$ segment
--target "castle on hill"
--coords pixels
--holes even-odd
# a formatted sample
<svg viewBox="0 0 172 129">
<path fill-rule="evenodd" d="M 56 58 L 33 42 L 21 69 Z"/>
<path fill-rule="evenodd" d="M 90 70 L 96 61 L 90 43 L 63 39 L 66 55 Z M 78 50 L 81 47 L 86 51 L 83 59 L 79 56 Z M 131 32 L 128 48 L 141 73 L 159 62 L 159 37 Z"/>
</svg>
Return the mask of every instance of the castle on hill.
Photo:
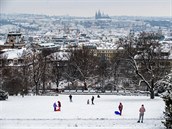
<svg viewBox="0 0 172 129">
<path fill-rule="evenodd" d="M 95 19 L 110 19 L 110 17 L 106 14 L 105 14 L 102 12 L 99 11 L 101 10 L 97 11 L 96 11 L 95 15 Z"/>
</svg>

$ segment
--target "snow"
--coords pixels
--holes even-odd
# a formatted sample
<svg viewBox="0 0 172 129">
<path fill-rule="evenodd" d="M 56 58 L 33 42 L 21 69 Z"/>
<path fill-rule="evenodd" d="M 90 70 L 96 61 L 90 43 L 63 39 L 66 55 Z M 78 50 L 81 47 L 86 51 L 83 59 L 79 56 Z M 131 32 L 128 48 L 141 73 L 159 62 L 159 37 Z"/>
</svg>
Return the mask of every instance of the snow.
<svg viewBox="0 0 172 129">
<path fill-rule="evenodd" d="M 4 45 L 5 41 L 6 40 L 0 40 L 0 45 Z"/>
<path fill-rule="evenodd" d="M 56 35 L 52 32 L 48 32 L 44 35 L 47 36 L 54 36 Z"/>
<path fill-rule="evenodd" d="M 59 51 L 61 52 L 56 52 L 50 55 L 59 60 L 60 60 L 64 61 L 69 60 L 70 53 L 68 52 L 63 52 Z"/>
<path fill-rule="evenodd" d="M 5 49 L 1 50 L 4 51 L 3 55 L 8 57 L 6 58 L 9 59 L 19 58 L 22 54 L 24 50 L 25 52 L 26 48 L 21 48 L 23 49 Z"/>
<path fill-rule="evenodd" d="M 0 101 L 0 129 L 33 129 L 37 128 L 44 129 L 56 129 L 54 128 L 61 129 L 89 129 L 87 128 L 94 129 L 165 129 L 161 121 L 163 121 L 163 113 L 165 104 L 162 99 L 157 97 L 153 100 L 150 99 L 149 96 L 127 96 L 105 95 L 100 95 L 99 99 L 95 94 L 95 102 L 94 100 L 95 105 L 86 105 L 88 99 L 91 99 L 92 95 L 73 95 L 73 102 L 69 102 L 69 98 L 68 95 L 64 95 L 60 94 L 59 96 L 26 96 L 23 98 L 20 96 L 10 96 L 7 101 Z M 146 109 L 144 119 L 144 123 L 137 123 L 139 112 L 139 108 L 143 103 Z M 53 112 L 53 103 L 58 101 L 59 99 L 62 103 L 62 107 L 60 112 Z M 122 116 L 116 115 L 113 113 L 118 110 L 118 106 L 121 101 L 124 107 Z"/>
</svg>

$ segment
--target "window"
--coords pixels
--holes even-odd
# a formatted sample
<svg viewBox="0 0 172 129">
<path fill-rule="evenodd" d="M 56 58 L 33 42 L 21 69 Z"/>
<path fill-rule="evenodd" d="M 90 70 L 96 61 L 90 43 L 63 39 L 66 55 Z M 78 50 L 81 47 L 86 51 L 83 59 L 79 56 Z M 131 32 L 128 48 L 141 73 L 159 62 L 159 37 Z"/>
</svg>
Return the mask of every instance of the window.
<svg viewBox="0 0 172 129">
<path fill-rule="evenodd" d="M 13 62 L 14 65 L 17 65 L 18 64 L 18 60 L 16 59 L 14 59 Z"/>
</svg>

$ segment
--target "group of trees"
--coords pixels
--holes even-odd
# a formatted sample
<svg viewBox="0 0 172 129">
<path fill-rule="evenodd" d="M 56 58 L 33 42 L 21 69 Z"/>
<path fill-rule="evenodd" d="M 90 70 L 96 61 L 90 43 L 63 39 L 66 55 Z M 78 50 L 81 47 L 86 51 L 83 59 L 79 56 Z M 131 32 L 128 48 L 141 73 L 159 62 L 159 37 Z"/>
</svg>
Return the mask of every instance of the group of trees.
<svg viewBox="0 0 172 129">
<path fill-rule="evenodd" d="M 58 88 L 59 82 L 62 80 L 66 80 L 74 86 L 73 81 L 78 80 L 83 81 L 85 85 L 84 89 L 87 89 L 87 86 L 91 86 L 94 84 L 98 84 L 101 86 L 101 90 L 104 91 L 106 87 L 106 84 L 110 85 L 112 90 L 116 89 L 120 84 L 123 88 L 132 86 L 136 86 L 134 88 L 139 88 L 139 86 L 145 87 L 145 90 L 150 91 L 150 98 L 153 99 L 156 88 L 156 82 L 169 72 L 171 68 L 168 61 L 168 53 L 163 53 L 162 46 L 159 42 L 157 34 L 153 33 L 145 33 L 143 32 L 136 36 L 132 34 L 125 38 L 121 38 L 117 43 L 118 48 L 114 54 L 113 58 L 109 60 L 103 54 L 99 57 L 94 56 L 94 52 L 88 48 L 80 49 L 73 49 L 69 51 L 61 58 L 59 54 L 61 52 L 56 52 L 49 49 L 44 49 L 40 51 L 33 50 L 33 52 L 29 57 L 25 54 L 22 55 L 23 63 L 19 66 L 21 67 L 15 66 L 12 67 L 4 65 L 1 66 L 2 77 L 1 75 L 1 86 L 8 91 L 14 94 L 25 91 L 26 93 L 30 88 L 37 94 L 39 94 L 39 89 L 41 89 L 44 94 L 50 82 L 54 82 Z M 93 82 L 89 84 L 85 82 Z"/>
<path fill-rule="evenodd" d="M 18 66 L 10 66 L 6 64 L 7 62 L 7 58 L 1 56 L 1 60 L 3 58 L 2 62 L 3 62 L 0 69 L 1 73 L 1 88 L 7 91 L 11 94 L 15 94 L 22 93 L 23 95 L 23 92 L 27 93 L 29 89 L 33 91 L 36 95 L 40 94 L 39 90 L 41 90 L 41 94 L 46 92 L 46 89 L 50 89 L 49 84 L 51 83 L 55 83 L 58 91 L 59 82 L 63 80 L 68 80 L 66 81 L 71 82 L 73 87 L 76 85 L 73 83 L 75 80 L 79 80 L 85 82 L 94 78 L 94 74 L 96 70 L 98 65 L 96 65 L 97 61 L 96 62 L 97 58 L 93 56 L 93 54 L 88 50 L 73 50 L 66 52 L 52 51 L 54 50 L 48 49 L 44 49 L 40 51 L 33 50 L 33 53 L 29 55 L 29 56 L 24 53 L 19 57 L 23 59 L 23 63 Z M 85 85 L 85 89 L 87 88 Z"/>
</svg>

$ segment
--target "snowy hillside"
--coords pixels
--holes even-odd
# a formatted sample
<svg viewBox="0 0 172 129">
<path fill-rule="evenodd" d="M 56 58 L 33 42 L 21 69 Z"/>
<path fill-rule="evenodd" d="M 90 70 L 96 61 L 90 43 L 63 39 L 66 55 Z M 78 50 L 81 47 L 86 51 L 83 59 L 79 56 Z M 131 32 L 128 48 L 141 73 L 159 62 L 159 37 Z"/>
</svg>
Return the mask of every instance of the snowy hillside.
<svg viewBox="0 0 172 129">
<path fill-rule="evenodd" d="M 94 105 L 87 105 L 87 100 L 91 99 L 92 95 L 73 95 L 73 102 L 70 102 L 68 95 L 61 95 L 57 96 L 26 96 L 23 98 L 20 96 L 12 97 L 11 95 L 7 101 L 0 101 L 0 125 L 1 129 L 33 129 L 37 128 L 46 129 L 76 129 L 74 128 L 83 129 L 88 129 L 88 128 L 92 129 L 96 128 L 105 129 L 126 129 L 124 128 L 131 129 L 164 129 L 164 125 L 160 122 L 163 120 L 164 102 L 161 98 L 156 98 L 152 101 L 149 97 L 141 96 L 125 96 L 105 95 L 101 95 L 100 98 L 95 97 Z M 139 109 L 142 103 L 144 104 L 146 109 L 144 123 L 137 123 L 138 118 L 139 114 Z M 60 112 L 53 112 L 53 103 L 59 100 L 61 101 L 62 107 Z M 122 116 L 116 115 L 113 112 L 118 110 L 119 102 L 122 102 L 124 107 Z"/>
</svg>

